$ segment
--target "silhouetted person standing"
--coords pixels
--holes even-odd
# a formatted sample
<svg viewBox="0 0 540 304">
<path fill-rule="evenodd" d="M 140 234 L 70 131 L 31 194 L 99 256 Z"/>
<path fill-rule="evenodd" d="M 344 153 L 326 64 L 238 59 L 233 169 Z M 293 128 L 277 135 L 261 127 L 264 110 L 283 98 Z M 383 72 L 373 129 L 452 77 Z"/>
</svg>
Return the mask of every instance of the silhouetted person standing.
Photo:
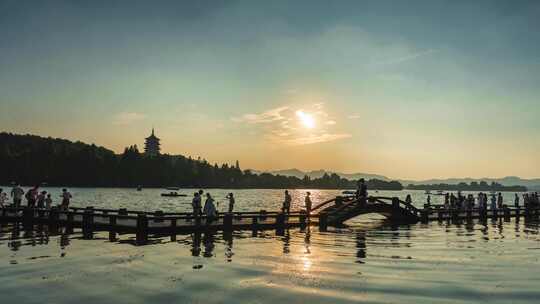
<svg viewBox="0 0 540 304">
<path fill-rule="evenodd" d="M 288 214 L 290 213 L 290 209 L 292 200 L 292 198 L 289 193 L 287 189 L 285 192 L 285 198 L 283 204 L 282 211 Z"/>
<path fill-rule="evenodd" d="M 515 202 L 515 208 L 519 208 L 519 203 L 520 199 L 517 193 L 515 195 L 515 199 L 514 204 Z"/>
<path fill-rule="evenodd" d="M 46 195 L 47 193 L 46 191 L 42 191 L 37 197 L 37 208 L 44 208 L 45 206 Z"/>
<path fill-rule="evenodd" d="M 21 206 L 22 198 L 24 194 L 24 191 L 18 184 L 14 186 L 11 191 L 11 196 L 13 197 L 13 201 L 14 207 L 18 208 L 19 207 Z"/>
<path fill-rule="evenodd" d="M 193 197 L 192 202 L 193 213 L 194 217 L 199 217 L 201 213 L 202 205 L 202 201 L 201 197 L 198 192 L 195 192 Z"/>
<path fill-rule="evenodd" d="M 234 209 L 235 201 L 235 199 L 233 193 L 229 193 L 227 197 L 229 201 L 228 210 L 229 213 L 232 213 Z"/>
<path fill-rule="evenodd" d="M 312 207 L 312 203 L 310 195 L 312 193 L 308 192 L 306 194 L 305 201 L 306 213 L 309 215 L 311 211 Z"/>
<path fill-rule="evenodd" d="M 367 184 L 366 186 L 365 181 L 362 177 L 358 182 L 357 185 L 356 196 L 357 202 L 361 205 L 365 205 L 365 204 L 367 200 L 368 193 L 367 188 Z"/>
<path fill-rule="evenodd" d="M 207 198 L 208 199 L 206 199 L 203 211 L 206 216 L 206 224 L 208 224 L 212 223 L 216 215 L 216 208 L 214 204 L 214 200 L 210 194 L 211 193 L 208 193 L 206 194 Z"/>
<path fill-rule="evenodd" d="M 48 194 L 46 200 L 45 199 L 46 208 L 49 209 L 50 209 L 52 205 L 52 201 L 51 194 Z"/>
<path fill-rule="evenodd" d="M 61 209 L 66 210 L 68 210 L 70 202 L 70 201 L 72 197 L 71 193 L 64 188 L 62 191 L 62 195 L 61 196 L 62 198 Z"/>
<path fill-rule="evenodd" d="M 38 193 L 38 186 L 35 186 L 35 187 L 26 192 L 25 198 L 27 199 L 27 205 L 28 207 L 33 208 L 35 207 L 36 200 Z"/>
</svg>

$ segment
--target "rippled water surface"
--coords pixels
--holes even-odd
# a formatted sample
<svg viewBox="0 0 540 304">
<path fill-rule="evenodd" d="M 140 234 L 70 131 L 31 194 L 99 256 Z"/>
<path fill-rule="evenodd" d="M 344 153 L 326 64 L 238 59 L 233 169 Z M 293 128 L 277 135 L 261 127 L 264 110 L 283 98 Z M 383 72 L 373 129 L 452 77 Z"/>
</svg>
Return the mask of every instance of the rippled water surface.
<svg viewBox="0 0 540 304">
<path fill-rule="evenodd" d="M 392 226 L 378 215 L 369 215 L 349 221 L 349 227 L 321 232 L 315 227 L 306 230 L 292 229 L 279 236 L 273 231 L 253 232 L 236 232 L 231 235 L 216 233 L 180 235 L 173 242 L 168 237 L 153 240 L 152 244 L 138 247 L 128 241 L 133 237 L 125 234 L 118 242 L 109 242 L 107 234 L 97 233 L 93 240 L 82 240 L 79 230 L 70 235 L 49 233 L 47 227 L 37 227 L 31 232 L 7 223 L 1 226 L 0 238 L 0 303 L 354 303 L 537 303 L 540 296 L 540 244 L 538 221 L 494 220 L 457 223 L 437 222 L 422 224 Z M 103 189 L 73 189 L 74 205 L 149 210 L 188 210 L 189 198 L 161 199 L 159 190 Z M 238 210 L 264 209 L 277 209 L 281 201 L 281 191 L 271 190 L 236 190 Z M 336 195 L 337 191 L 312 191 L 316 202 Z M 416 204 L 423 204 L 425 197 L 423 192 L 412 192 Z M 292 191 L 298 205 L 302 201 L 305 190 Z M 404 197 L 408 192 L 384 192 L 379 195 Z M 222 202 L 227 190 L 210 190 Z M 513 192 L 504 195 L 510 201 Z"/>
</svg>

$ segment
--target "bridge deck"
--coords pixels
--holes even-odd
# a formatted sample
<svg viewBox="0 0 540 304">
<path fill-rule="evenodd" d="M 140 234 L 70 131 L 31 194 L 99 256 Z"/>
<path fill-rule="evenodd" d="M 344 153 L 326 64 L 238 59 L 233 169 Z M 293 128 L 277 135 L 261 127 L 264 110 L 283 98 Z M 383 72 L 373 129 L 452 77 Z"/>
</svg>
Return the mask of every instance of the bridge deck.
<svg viewBox="0 0 540 304">
<path fill-rule="evenodd" d="M 504 208 L 492 210 L 450 210 L 437 206 L 427 209 L 419 209 L 396 198 L 376 197 L 371 197 L 360 205 L 355 198 L 349 197 L 342 198 L 338 197 L 320 204 L 311 210 L 320 212 L 312 214 L 308 217 L 305 211 L 296 211 L 286 215 L 280 212 L 240 212 L 220 214 L 210 223 L 205 216 L 195 217 L 190 213 L 176 213 L 131 211 L 124 209 L 117 209 L 71 208 L 67 210 L 47 209 L 13 208 L 9 207 L 0 209 L 0 222 L 21 222 L 25 225 L 44 224 L 55 227 L 62 226 L 67 229 L 82 228 L 84 235 L 91 236 L 94 231 L 108 231 L 110 239 L 115 239 L 117 234 L 136 234 L 138 243 L 145 243 L 149 235 L 176 234 L 210 229 L 227 231 L 240 230 L 258 230 L 275 229 L 279 231 L 287 228 L 302 227 L 309 225 L 318 225 L 322 231 L 328 226 L 337 226 L 349 219 L 362 214 L 377 213 L 384 215 L 391 222 L 407 222 L 411 223 L 447 220 L 455 220 L 522 217 L 538 217 L 539 207 L 525 209 L 519 208 Z M 390 199 L 392 203 L 386 203 Z"/>
</svg>

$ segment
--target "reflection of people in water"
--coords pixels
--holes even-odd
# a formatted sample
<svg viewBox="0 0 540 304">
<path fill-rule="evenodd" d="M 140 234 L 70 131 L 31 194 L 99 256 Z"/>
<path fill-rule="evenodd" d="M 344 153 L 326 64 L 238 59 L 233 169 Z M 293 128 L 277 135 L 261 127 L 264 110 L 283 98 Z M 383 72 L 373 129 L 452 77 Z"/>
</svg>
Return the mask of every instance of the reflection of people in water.
<svg viewBox="0 0 540 304">
<path fill-rule="evenodd" d="M 213 257 L 213 251 L 215 247 L 214 241 L 215 242 L 214 238 L 214 234 L 210 232 L 211 233 L 205 233 L 203 239 L 204 246 L 205 250 L 203 253 L 203 256 L 208 258 L 209 257 Z"/>
<path fill-rule="evenodd" d="M 232 258 L 234 254 L 233 249 L 233 236 L 232 232 L 224 232 L 223 234 L 223 238 L 226 244 L 225 252 L 225 256 L 227 260 L 227 262 L 232 262 Z"/>
<path fill-rule="evenodd" d="M 357 255 L 356 253 L 357 260 L 356 262 L 361 264 L 365 263 L 363 261 L 366 257 L 366 242 L 365 233 L 361 232 L 357 232 L 359 233 L 356 233 L 356 241 Z"/>
<path fill-rule="evenodd" d="M 310 238 L 311 237 L 310 234 L 311 234 L 310 230 L 310 226 L 309 225 L 306 227 L 305 234 L 304 242 L 305 250 L 306 250 L 305 253 L 307 254 L 311 254 L 310 245 L 311 245 Z"/>
<path fill-rule="evenodd" d="M 201 233 L 197 232 L 192 234 L 192 242 L 193 240 L 192 247 L 192 256 L 199 256 L 201 251 Z"/>
<path fill-rule="evenodd" d="M 287 229 L 282 239 L 283 241 L 283 253 L 286 254 L 290 253 L 290 233 L 289 229 Z"/>
</svg>

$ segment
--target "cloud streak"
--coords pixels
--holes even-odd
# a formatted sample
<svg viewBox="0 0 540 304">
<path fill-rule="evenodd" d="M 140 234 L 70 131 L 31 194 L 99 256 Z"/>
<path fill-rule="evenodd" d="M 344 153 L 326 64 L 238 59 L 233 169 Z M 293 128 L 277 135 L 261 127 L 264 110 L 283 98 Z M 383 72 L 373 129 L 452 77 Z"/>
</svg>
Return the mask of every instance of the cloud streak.
<svg viewBox="0 0 540 304">
<path fill-rule="evenodd" d="M 390 65 L 402 63 L 407 61 L 414 60 L 420 57 L 426 56 L 434 53 L 438 51 L 439 50 L 433 49 L 430 49 L 426 50 L 413 53 L 408 54 L 401 57 L 393 58 L 389 59 L 385 61 L 378 62 L 374 64 L 375 66 L 380 65 Z"/>
<path fill-rule="evenodd" d="M 238 122 L 245 122 L 250 124 L 254 124 L 269 123 L 284 120 L 285 118 L 281 113 L 289 109 L 289 107 L 285 106 L 282 107 L 274 108 L 258 114 L 251 113 L 242 115 L 241 117 L 233 117 L 231 121 Z"/>
<path fill-rule="evenodd" d="M 348 138 L 352 137 L 352 135 L 344 133 L 342 134 L 336 134 L 325 133 L 316 135 L 314 134 L 307 136 L 301 137 L 281 140 L 282 143 L 289 145 L 307 145 L 311 144 L 327 142 Z"/>
</svg>

